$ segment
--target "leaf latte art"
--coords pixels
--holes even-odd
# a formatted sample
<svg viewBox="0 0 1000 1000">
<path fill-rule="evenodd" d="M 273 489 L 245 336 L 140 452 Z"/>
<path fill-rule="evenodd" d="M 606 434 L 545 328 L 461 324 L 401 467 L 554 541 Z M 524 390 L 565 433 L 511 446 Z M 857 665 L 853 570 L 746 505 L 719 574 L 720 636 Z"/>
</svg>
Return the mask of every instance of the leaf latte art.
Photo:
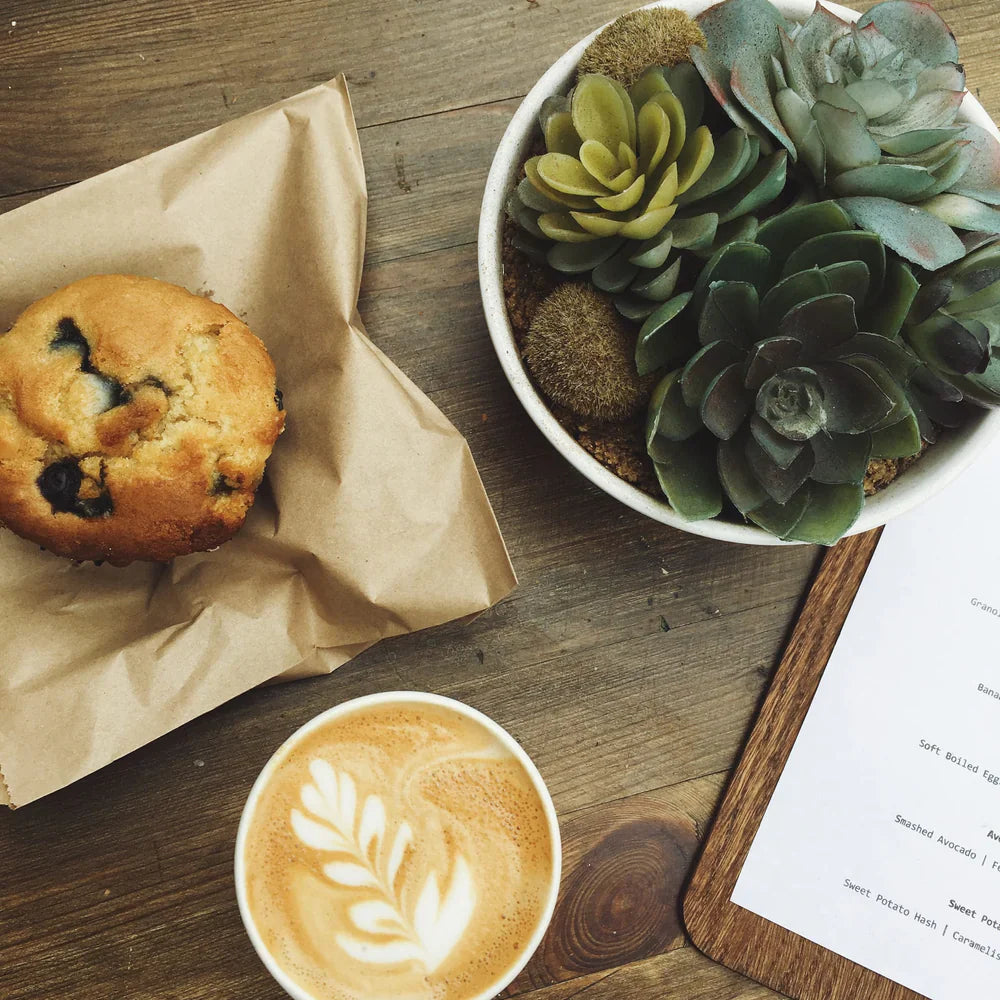
<svg viewBox="0 0 1000 1000">
<path fill-rule="evenodd" d="M 360 937 L 344 933 L 336 936 L 337 944 L 357 961 L 389 965 L 412 959 L 420 961 L 428 972 L 434 972 L 460 941 L 474 912 L 476 896 L 468 864 L 463 856 L 456 856 L 449 888 L 442 900 L 436 871 L 427 875 L 411 915 L 404 914 L 396 885 L 403 859 L 413 840 L 413 830 L 405 820 L 398 824 L 390 848 L 386 849 L 387 813 L 381 797 L 369 794 L 358 818 L 356 784 L 347 772 L 339 774 L 324 760 L 314 760 L 309 767 L 314 782 L 302 787 L 301 802 L 312 818 L 295 808 L 291 814 L 292 827 L 299 839 L 314 850 L 348 856 L 348 860 L 333 860 L 322 867 L 329 881 L 344 888 L 371 889 L 379 895 L 350 904 L 348 915 Z"/>
<path fill-rule="evenodd" d="M 264 946 L 284 975 L 305 995 L 319 1000 L 463 1000 L 496 993 L 544 920 L 557 861 L 544 804 L 524 764 L 496 735 L 475 719 L 436 703 L 387 702 L 368 705 L 333 717 L 286 745 L 268 774 L 250 816 L 242 849 L 246 909 Z"/>
</svg>

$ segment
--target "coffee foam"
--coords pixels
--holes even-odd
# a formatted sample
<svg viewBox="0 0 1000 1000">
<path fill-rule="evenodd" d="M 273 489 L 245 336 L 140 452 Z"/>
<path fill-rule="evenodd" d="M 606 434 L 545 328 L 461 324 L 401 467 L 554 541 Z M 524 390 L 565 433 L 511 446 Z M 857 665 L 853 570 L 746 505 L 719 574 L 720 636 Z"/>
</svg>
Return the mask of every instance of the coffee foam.
<svg viewBox="0 0 1000 1000">
<path fill-rule="evenodd" d="M 375 704 L 325 722 L 286 752 L 264 786 L 251 816 L 244 848 L 246 902 L 262 941 L 287 976 L 318 1000 L 370 1000 L 389 996 L 403 1000 L 464 1000 L 499 985 L 521 956 L 544 917 L 555 864 L 554 848 L 543 803 L 523 765 L 491 731 L 457 711 L 431 704 Z"/>
</svg>

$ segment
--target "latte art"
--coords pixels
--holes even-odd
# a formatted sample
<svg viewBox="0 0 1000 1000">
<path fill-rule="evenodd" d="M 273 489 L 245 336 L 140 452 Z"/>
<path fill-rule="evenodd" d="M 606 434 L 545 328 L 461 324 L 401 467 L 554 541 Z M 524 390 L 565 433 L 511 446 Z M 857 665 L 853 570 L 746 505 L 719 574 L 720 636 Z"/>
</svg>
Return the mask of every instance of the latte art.
<svg viewBox="0 0 1000 1000">
<path fill-rule="evenodd" d="M 538 788 L 519 756 L 482 722 L 440 703 L 374 703 L 336 716 L 290 742 L 267 773 L 242 834 L 243 906 L 265 949 L 301 996 L 322 1000 L 469 1000 L 499 991 L 548 916 L 558 868 L 557 839 Z"/>
<path fill-rule="evenodd" d="M 387 812 L 381 797 L 371 793 L 366 799 L 359 818 L 356 814 L 357 794 L 354 781 L 346 772 L 339 775 L 326 761 L 314 760 L 309 769 L 314 782 L 303 787 L 300 800 L 313 819 L 293 808 L 290 823 L 301 842 L 315 850 L 348 857 L 325 864 L 322 872 L 331 882 L 342 887 L 374 891 L 379 895 L 349 905 L 348 916 L 358 935 L 339 934 L 335 941 L 349 956 L 361 962 L 390 965 L 413 959 L 420 962 L 427 972 L 434 972 L 462 939 L 475 909 L 476 894 L 468 864 L 461 854 L 456 856 L 447 895 L 442 899 L 435 870 L 428 874 L 410 915 L 405 913 L 397 883 L 402 862 L 413 841 L 413 830 L 405 820 L 399 823 L 390 848 L 386 844 Z"/>
</svg>

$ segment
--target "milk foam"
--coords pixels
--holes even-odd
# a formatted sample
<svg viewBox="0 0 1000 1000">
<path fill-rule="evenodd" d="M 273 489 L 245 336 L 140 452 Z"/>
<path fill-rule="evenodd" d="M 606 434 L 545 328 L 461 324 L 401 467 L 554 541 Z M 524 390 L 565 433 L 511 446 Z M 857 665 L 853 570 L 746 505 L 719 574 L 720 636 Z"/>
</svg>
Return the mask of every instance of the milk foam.
<svg viewBox="0 0 1000 1000">
<path fill-rule="evenodd" d="M 501 980 L 535 932 L 543 916 L 554 865 L 553 846 L 542 802 L 522 764 L 488 729 L 460 714 L 437 705 L 373 705 L 330 721 L 290 750 L 265 786 L 253 814 L 244 854 L 248 905 L 263 941 L 287 974 L 319 1000 L 369 1000 L 388 996 L 408 1000 L 460 1000 L 486 991 Z"/>
<path fill-rule="evenodd" d="M 338 774 L 327 761 L 316 758 L 308 765 L 313 782 L 301 786 L 300 800 L 310 816 L 296 808 L 291 811 L 291 825 L 300 842 L 315 850 L 341 856 L 323 866 L 323 873 L 331 883 L 349 889 L 370 889 L 377 895 L 350 905 L 347 911 L 354 933 L 341 933 L 334 937 L 341 950 L 359 962 L 390 966 L 410 960 L 419 961 L 427 972 L 434 972 L 462 939 L 475 909 L 476 893 L 468 863 L 462 854 L 456 854 L 447 891 L 442 900 L 437 871 L 428 872 L 410 913 L 406 912 L 397 883 L 403 859 L 413 842 L 413 831 L 407 820 L 395 821 L 391 847 L 386 843 L 390 821 L 383 799 L 375 792 L 368 795 L 358 818 L 358 797 L 354 779 L 345 771 Z"/>
</svg>

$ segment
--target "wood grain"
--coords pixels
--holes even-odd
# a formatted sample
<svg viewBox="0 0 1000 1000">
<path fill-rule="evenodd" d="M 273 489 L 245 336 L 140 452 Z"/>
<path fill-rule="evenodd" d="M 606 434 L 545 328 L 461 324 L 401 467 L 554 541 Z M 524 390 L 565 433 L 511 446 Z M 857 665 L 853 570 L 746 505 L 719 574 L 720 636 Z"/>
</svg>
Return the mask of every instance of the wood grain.
<svg viewBox="0 0 1000 1000">
<path fill-rule="evenodd" d="M 152 0 L 27 1 L 7 7 L 16 26 L 0 20 L 0 116 L 5 126 L 5 142 L 0 148 L 0 194 L 18 193 L 79 180 L 281 99 L 344 71 L 351 84 L 357 120 L 363 128 L 500 102 L 521 96 L 553 59 L 584 34 L 633 5 L 627 0 L 578 0 L 570 5 L 547 0 L 462 4 L 449 0 L 425 0 L 404 4 L 394 0 L 217 0 L 210 4 Z M 990 0 L 944 0 L 936 5 L 959 35 L 971 86 L 992 114 L 1000 108 L 1000 71 L 992 59 Z M 858 10 L 872 6 L 870 0 L 860 0 Z"/>
<path fill-rule="evenodd" d="M 722 804 L 684 902 L 685 923 L 695 945 L 707 955 L 798 1000 L 853 1000 L 859 996 L 876 1000 L 921 1000 L 919 995 L 731 903 L 731 897 L 743 865 L 876 546 L 880 530 L 843 541 L 832 550 L 821 566 L 758 719 Z"/>
<path fill-rule="evenodd" d="M 0 95 L 0 109 L 7 140 L 0 151 L 0 192 L 7 193 L 80 179 L 216 124 L 284 98 L 344 71 L 351 83 L 359 125 L 392 122 L 519 96 L 570 43 L 632 5 L 626 0 L 580 0 L 568 5 L 547 0 L 473 3 L 433 0 L 404 3 L 387 0 L 215 0 L 211 3 L 106 0 L 27 0 L 10 9 L 14 27 L 0 23 L 0 60 L 7 85 Z M 78 117 L 75 126 L 61 128 L 61 143 L 38 143 L 38 132 L 59 126 L 62 108 Z"/>
<path fill-rule="evenodd" d="M 218 1000 L 221 996 L 277 1000 L 283 995 L 255 958 L 237 917 L 230 869 L 236 823 L 246 793 L 263 762 L 293 729 L 326 707 L 359 694 L 404 687 L 437 691 L 467 700 L 508 727 L 536 759 L 554 794 L 566 841 L 565 883 L 556 920 L 542 947 L 509 994 L 554 1000 L 762 1000 L 773 993 L 705 959 L 685 942 L 678 919 L 680 890 L 695 850 L 793 622 L 817 556 L 811 547 L 759 549 L 712 543 L 646 520 L 603 495 L 559 458 L 528 420 L 503 378 L 482 322 L 474 244 L 480 199 L 494 148 L 520 98 L 552 60 L 586 32 L 634 5 L 629 0 L 212 0 L 22 0 L 0 5 L 0 212 L 271 103 L 344 71 L 348 75 L 366 163 L 370 202 L 367 264 L 360 308 L 372 337 L 468 436 L 522 582 L 510 599 L 477 620 L 382 643 L 327 678 L 253 692 L 48 799 L 0 819 L 0 996 L 7 1000 Z M 989 0 L 943 0 L 939 5 L 959 35 L 971 84 L 991 112 L 1000 111 L 1000 82 Z"/>
<path fill-rule="evenodd" d="M 581 980 L 576 980 L 530 994 L 531 1000 L 568 1000 L 572 997 L 584 997 L 588 1000 L 714 1000 L 776 1000 L 776 994 L 766 987 L 750 982 L 722 966 L 708 962 L 689 945 L 653 958 L 628 965 Z"/>
<path fill-rule="evenodd" d="M 563 820 L 564 869 L 559 901 L 547 936 L 526 970 L 506 992 L 508 996 L 580 979 L 590 983 L 602 973 L 685 946 L 677 899 L 699 840 L 699 833 L 711 815 L 724 777 L 722 773 L 573 812 Z"/>
</svg>

